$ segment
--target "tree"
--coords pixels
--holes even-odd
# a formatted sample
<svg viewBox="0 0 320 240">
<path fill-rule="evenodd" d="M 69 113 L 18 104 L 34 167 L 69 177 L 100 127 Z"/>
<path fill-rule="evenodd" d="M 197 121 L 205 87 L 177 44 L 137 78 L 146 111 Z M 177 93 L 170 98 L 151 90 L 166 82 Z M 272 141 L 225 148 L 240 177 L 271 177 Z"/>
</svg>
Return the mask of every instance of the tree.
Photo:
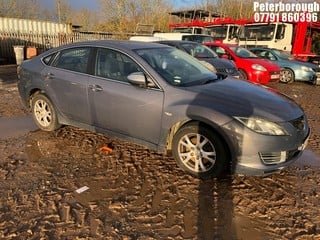
<svg viewBox="0 0 320 240">
<path fill-rule="evenodd" d="M 38 7 L 40 6 L 38 0 L 0 0 L 0 17 L 20 18 L 31 19 L 39 19 L 42 9 Z"/>
<path fill-rule="evenodd" d="M 130 32 L 134 29 L 137 24 L 140 23 L 154 24 L 158 28 L 164 29 L 164 25 L 167 29 L 169 18 L 168 12 L 172 9 L 170 5 L 166 4 L 166 2 L 162 0 L 100 0 L 101 10 L 102 15 L 106 23 L 104 27 L 106 31 L 117 31 L 121 33 Z"/>
<path fill-rule="evenodd" d="M 253 2 L 257 0 L 214 0 L 209 3 L 208 4 L 208 10 L 214 11 L 214 12 L 219 14 L 222 17 L 228 17 L 236 19 L 244 19 L 251 18 L 253 15 Z"/>
<path fill-rule="evenodd" d="M 55 14 L 57 21 L 61 23 L 65 23 L 72 22 L 71 19 L 71 13 L 72 11 L 70 6 L 67 2 L 66 0 L 56 0 L 55 10 Z"/>
</svg>

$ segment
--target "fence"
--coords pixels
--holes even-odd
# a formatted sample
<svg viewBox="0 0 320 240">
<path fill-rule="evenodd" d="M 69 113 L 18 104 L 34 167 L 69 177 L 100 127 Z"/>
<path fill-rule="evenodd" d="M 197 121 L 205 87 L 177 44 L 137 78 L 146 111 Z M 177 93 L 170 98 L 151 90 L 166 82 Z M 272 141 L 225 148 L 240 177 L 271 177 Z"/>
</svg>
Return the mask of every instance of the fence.
<svg viewBox="0 0 320 240">
<path fill-rule="evenodd" d="M 39 54 L 53 47 L 57 47 L 64 44 L 89 40 L 115 39 L 128 39 L 133 34 L 126 33 L 122 34 L 116 33 L 92 32 L 74 32 L 70 34 L 63 33 L 53 34 L 22 33 L 16 32 L 0 32 L 0 63 L 15 63 L 15 55 L 14 51 L 13 46 L 17 45 L 24 46 L 25 58 L 30 58 L 27 53 L 28 49 L 36 49 L 36 54 Z"/>
</svg>

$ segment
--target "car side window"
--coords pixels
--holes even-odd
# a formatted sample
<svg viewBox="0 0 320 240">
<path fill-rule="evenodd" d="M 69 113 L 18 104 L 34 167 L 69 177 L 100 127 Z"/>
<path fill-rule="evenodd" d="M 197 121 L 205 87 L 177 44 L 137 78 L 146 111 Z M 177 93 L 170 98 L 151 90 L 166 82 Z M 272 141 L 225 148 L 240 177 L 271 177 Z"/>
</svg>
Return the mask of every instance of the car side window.
<svg viewBox="0 0 320 240">
<path fill-rule="evenodd" d="M 255 51 L 254 53 L 260 57 L 273 61 L 277 60 L 276 59 L 275 57 L 271 52 L 267 51 Z"/>
<path fill-rule="evenodd" d="M 50 65 L 50 63 L 54 58 L 56 56 L 56 52 L 55 54 L 52 54 L 43 58 L 42 60 L 46 65 Z"/>
<path fill-rule="evenodd" d="M 95 71 L 95 75 L 101 77 L 120 81 L 124 82 L 128 82 L 127 77 L 130 74 L 134 72 L 140 72 L 142 71 L 138 64 L 136 63 L 130 58 L 124 54 L 110 49 L 102 48 L 98 48 L 97 51 L 96 58 Z"/>
<path fill-rule="evenodd" d="M 270 61 L 275 61 L 276 59 L 276 57 L 270 52 L 266 52 L 266 55 L 267 59 L 272 60 Z"/>
<path fill-rule="evenodd" d="M 90 48 L 72 48 L 70 49 L 64 50 L 60 52 L 55 60 L 53 61 L 52 66 L 59 68 L 65 69 L 77 72 L 86 73 L 87 73 L 88 63 L 89 62 Z"/>
<path fill-rule="evenodd" d="M 220 47 L 214 47 L 214 49 L 213 49 L 218 55 L 220 57 L 225 54 L 227 54 L 225 50 L 226 49 L 224 49 Z"/>
</svg>

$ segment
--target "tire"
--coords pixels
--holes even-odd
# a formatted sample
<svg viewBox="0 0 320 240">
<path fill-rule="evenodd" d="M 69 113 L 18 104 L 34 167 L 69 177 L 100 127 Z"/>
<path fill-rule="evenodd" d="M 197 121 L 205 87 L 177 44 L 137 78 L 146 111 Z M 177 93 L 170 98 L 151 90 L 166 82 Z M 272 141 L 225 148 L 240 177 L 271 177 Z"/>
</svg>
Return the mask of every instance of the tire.
<svg viewBox="0 0 320 240">
<path fill-rule="evenodd" d="M 294 82 L 295 78 L 294 73 L 291 69 L 283 68 L 285 69 L 281 69 L 280 76 L 280 82 L 285 83 L 290 83 Z"/>
<path fill-rule="evenodd" d="M 228 164 L 228 156 L 229 156 L 224 143 L 220 137 L 210 129 L 202 126 L 196 123 L 189 124 L 181 128 L 174 136 L 172 146 L 172 154 L 177 163 L 180 168 L 194 176 L 205 179 L 221 176 L 225 171 Z"/>
<path fill-rule="evenodd" d="M 44 95 L 40 93 L 37 93 L 31 97 L 31 108 L 33 117 L 37 125 L 41 130 L 48 131 L 53 131 L 61 127 L 61 126 L 58 121 L 57 114 L 53 105 L 49 99 Z"/>
<path fill-rule="evenodd" d="M 246 74 L 244 70 L 240 69 L 238 70 L 239 72 L 239 78 L 244 80 L 248 80 L 247 74 Z"/>
</svg>

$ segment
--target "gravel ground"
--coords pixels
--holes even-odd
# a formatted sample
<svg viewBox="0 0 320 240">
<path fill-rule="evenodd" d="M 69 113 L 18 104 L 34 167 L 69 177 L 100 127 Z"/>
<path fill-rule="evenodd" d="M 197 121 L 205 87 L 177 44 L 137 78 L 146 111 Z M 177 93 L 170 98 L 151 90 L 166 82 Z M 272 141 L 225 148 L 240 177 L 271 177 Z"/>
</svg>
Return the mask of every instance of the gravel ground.
<svg viewBox="0 0 320 240">
<path fill-rule="evenodd" d="M 142 147 L 72 127 L 65 127 L 50 133 L 26 128 L 26 133 L 0 138 L 0 176 L 1 182 L 0 193 L 0 239 L 148 239 L 312 239 L 320 239 L 319 191 L 320 187 L 320 127 L 318 123 L 320 116 L 320 87 L 302 83 L 294 83 L 289 85 L 275 84 L 271 86 L 291 97 L 305 109 L 312 129 L 310 140 L 305 154 L 296 163 L 280 173 L 264 178 L 256 177 L 235 176 L 219 180 L 198 180 L 182 172 L 171 157 L 155 153 Z M 28 117 L 28 113 L 22 108 L 16 87 L 11 85 L 0 89 L 0 119 L 16 119 Z"/>
</svg>

